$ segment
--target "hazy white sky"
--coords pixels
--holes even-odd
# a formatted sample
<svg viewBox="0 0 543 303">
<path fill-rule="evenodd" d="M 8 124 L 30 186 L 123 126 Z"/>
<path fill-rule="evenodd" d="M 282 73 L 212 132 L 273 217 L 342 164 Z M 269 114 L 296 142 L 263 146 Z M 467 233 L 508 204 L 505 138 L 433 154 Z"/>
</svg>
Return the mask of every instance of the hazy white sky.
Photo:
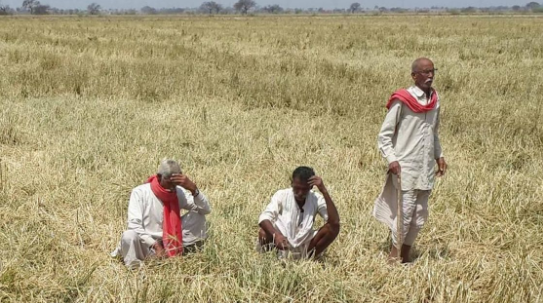
<svg viewBox="0 0 543 303">
<path fill-rule="evenodd" d="M 272 4 L 278 4 L 286 8 L 315 8 L 322 7 L 326 9 L 337 8 L 347 8 L 352 2 L 359 2 L 364 7 L 372 8 L 376 5 L 388 7 L 400 7 L 404 8 L 425 7 L 437 6 L 458 7 L 477 6 L 475 7 L 524 5 L 532 0 L 458 0 L 454 1 L 446 0 L 254 0 L 261 6 Z M 157 8 L 170 7 L 198 7 L 202 2 L 211 0 L 40 0 L 43 4 L 47 4 L 56 7 L 65 9 L 70 8 L 86 8 L 88 4 L 95 2 L 99 4 L 104 8 L 133 8 L 138 9 L 147 5 Z M 0 0 L 1 3 L 10 5 L 12 8 L 21 6 L 22 0 Z M 237 0 L 213 0 L 226 6 L 231 6 Z"/>
</svg>

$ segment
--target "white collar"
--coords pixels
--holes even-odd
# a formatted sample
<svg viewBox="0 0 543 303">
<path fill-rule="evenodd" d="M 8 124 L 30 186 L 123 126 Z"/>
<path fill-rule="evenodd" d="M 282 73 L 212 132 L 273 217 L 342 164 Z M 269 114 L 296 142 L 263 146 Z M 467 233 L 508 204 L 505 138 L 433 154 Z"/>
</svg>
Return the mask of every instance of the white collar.
<svg viewBox="0 0 543 303">
<path fill-rule="evenodd" d="M 418 98 L 425 97 L 425 92 L 417 86 L 415 85 L 413 86 L 412 87 L 412 91 Z M 433 93 L 433 88 L 430 92 L 430 96 L 427 96 L 427 98 L 429 98 L 431 97 Z"/>
</svg>

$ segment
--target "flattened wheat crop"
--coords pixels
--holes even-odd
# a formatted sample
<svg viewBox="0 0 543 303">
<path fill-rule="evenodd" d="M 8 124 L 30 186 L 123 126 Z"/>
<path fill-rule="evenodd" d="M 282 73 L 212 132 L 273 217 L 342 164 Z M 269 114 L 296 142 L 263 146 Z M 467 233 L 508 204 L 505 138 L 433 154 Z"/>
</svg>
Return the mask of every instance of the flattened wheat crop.
<svg viewBox="0 0 543 303">
<path fill-rule="evenodd" d="M 543 91 L 543 19 L 534 17 L 318 16 L 230 17 L 84 17 L 0 18 L 0 302 L 476 302 L 543 302 L 543 167 L 542 97 Z M 441 140 L 449 166 L 448 174 L 438 181 L 430 201 L 430 218 L 415 247 L 418 260 L 411 266 L 387 267 L 387 230 L 370 216 L 373 203 L 383 184 L 386 166 L 377 149 L 376 137 L 385 112 L 384 104 L 393 90 L 410 85 L 410 62 L 420 56 L 430 56 L 439 68 L 435 83 L 442 100 Z M 209 238 L 202 252 L 163 262 L 151 262 L 141 271 L 132 272 L 109 257 L 126 225 L 129 191 L 151 175 L 162 157 L 178 158 L 187 174 L 193 178 L 212 203 Z M 275 190 L 289 186 L 289 174 L 297 165 L 310 165 L 322 176 L 338 208 L 342 225 L 339 237 L 329 249 L 324 262 L 282 262 L 254 251 L 258 216 Z"/>
</svg>

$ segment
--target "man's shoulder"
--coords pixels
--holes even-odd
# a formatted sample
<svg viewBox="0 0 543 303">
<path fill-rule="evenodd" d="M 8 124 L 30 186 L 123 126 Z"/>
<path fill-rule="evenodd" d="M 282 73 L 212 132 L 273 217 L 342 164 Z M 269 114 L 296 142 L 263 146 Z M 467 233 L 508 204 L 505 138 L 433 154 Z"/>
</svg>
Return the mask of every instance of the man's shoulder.
<svg viewBox="0 0 543 303">
<path fill-rule="evenodd" d="M 321 193 L 317 191 L 312 190 L 311 189 L 310 194 L 319 199 L 323 199 L 324 197 Z"/>
<path fill-rule="evenodd" d="M 311 190 L 309 194 L 312 199 L 313 202 L 318 204 L 323 203 L 325 203 L 324 196 L 319 192 Z"/>
<path fill-rule="evenodd" d="M 291 191 L 292 193 L 292 188 L 283 188 L 285 189 L 280 189 L 276 191 L 273 195 L 273 198 L 277 199 L 281 199 L 282 200 L 286 199 L 286 198 Z"/>
<path fill-rule="evenodd" d="M 150 190 L 150 183 L 146 183 L 137 186 L 133 188 L 132 192 L 139 192 L 137 193 L 145 192 L 149 190 Z"/>
<path fill-rule="evenodd" d="M 281 189 L 276 191 L 274 195 L 281 196 L 285 196 L 292 192 L 292 188 L 284 188 L 286 189 Z M 308 194 L 311 196 L 318 198 L 323 198 L 323 195 L 319 192 L 312 190 L 310 190 Z"/>
<path fill-rule="evenodd" d="M 283 188 L 285 189 L 280 189 L 275 192 L 275 195 L 285 195 L 292 191 L 292 188 Z"/>
<path fill-rule="evenodd" d="M 391 96 L 391 101 L 390 99 L 389 104 L 390 106 L 389 111 L 393 109 L 391 108 L 398 107 L 403 107 L 403 103 L 404 104 L 401 99 L 400 95 L 404 95 L 406 93 L 412 95 L 413 95 L 411 91 L 411 87 L 407 87 L 409 88 L 402 88 L 395 90 Z"/>
</svg>

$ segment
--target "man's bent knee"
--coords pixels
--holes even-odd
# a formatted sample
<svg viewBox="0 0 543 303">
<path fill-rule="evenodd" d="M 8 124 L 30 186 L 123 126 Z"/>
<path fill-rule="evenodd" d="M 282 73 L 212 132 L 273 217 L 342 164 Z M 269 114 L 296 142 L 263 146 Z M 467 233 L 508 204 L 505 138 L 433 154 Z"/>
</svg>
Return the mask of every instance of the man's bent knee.
<svg viewBox="0 0 543 303">
<path fill-rule="evenodd" d="M 332 224 L 326 223 L 318 232 L 315 237 L 312 241 L 316 246 L 318 242 L 319 243 L 326 243 L 326 246 L 330 245 L 337 237 L 339 233 L 340 229 L 339 224 Z M 320 241 L 325 241 L 323 242 Z"/>
<path fill-rule="evenodd" d="M 123 233 L 121 239 L 122 242 L 125 243 L 132 243 L 140 240 L 140 238 L 138 234 L 134 231 L 132 230 L 128 230 L 124 232 Z"/>
</svg>

